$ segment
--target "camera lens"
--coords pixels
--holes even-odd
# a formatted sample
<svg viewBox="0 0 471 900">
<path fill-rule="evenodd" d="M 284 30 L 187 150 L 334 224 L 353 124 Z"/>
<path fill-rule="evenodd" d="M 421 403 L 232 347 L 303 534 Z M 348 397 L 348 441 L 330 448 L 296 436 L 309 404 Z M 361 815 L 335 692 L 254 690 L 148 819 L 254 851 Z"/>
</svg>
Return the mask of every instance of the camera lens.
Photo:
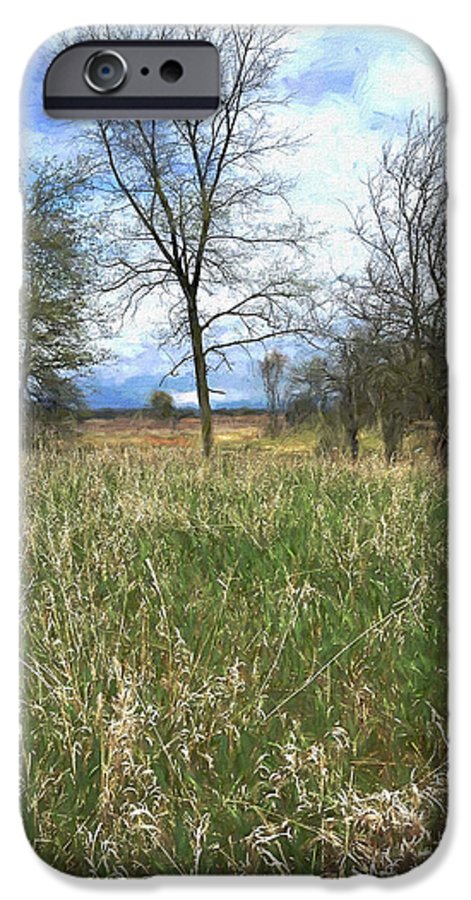
<svg viewBox="0 0 471 900">
<path fill-rule="evenodd" d="M 183 67 L 177 60 L 167 60 L 160 68 L 160 74 L 163 80 L 169 83 L 175 83 L 183 76 Z"/>
<path fill-rule="evenodd" d="M 112 51 L 99 52 L 90 57 L 85 66 L 84 75 L 85 80 L 89 87 L 98 92 L 103 93 L 114 91 L 122 85 L 126 77 L 127 71 L 127 66 L 125 61 L 119 54 Z"/>
</svg>

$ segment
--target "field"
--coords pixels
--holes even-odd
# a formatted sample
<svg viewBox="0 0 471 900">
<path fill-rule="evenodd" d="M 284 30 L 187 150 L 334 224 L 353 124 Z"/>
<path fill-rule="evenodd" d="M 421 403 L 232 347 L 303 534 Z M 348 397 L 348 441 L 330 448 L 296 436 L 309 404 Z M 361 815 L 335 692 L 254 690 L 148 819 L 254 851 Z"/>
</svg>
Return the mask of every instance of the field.
<svg viewBox="0 0 471 900">
<path fill-rule="evenodd" d="M 385 875 L 406 871 L 426 859 L 437 845 L 444 827 L 446 795 L 446 493 L 444 480 L 430 459 L 412 467 L 407 461 L 388 469 L 374 452 L 354 467 L 347 462 L 319 459 L 304 443 L 264 445 L 257 422 L 247 423 L 254 433 L 219 439 L 213 460 L 205 463 L 191 439 L 148 440 L 149 434 L 126 440 L 126 430 L 87 424 L 76 440 L 33 451 L 27 463 L 23 624 L 23 814 L 26 830 L 39 855 L 56 867 L 79 875 L 117 876 L 159 873 L 315 873 L 333 877 L 363 872 Z"/>
<path fill-rule="evenodd" d="M 219 414 L 214 417 L 214 438 L 216 446 L 222 450 L 240 449 L 254 451 L 269 451 L 273 453 L 315 453 L 333 462 L 350 455 L 341 434 L 326 432 L 322 426 L 315 428 L 302 425 L 294 429 L 281 425 L 280 433 L 274 438 L 269 436 L 268 415 L 261 413 L 230 415 Z M 80 445 L 98 448 L 143 447 L 191 448 L 198 450 L 200 446 L 200 422 L 198 418 L 187 417 L 173 421 L 156 420 L 137 414 L 133 416 L 118 416 L 111 418 L 89 418 L 74 427 L 75 438 Z M 401 451 L 401 460 L 413 465 L 433 455 L 433 433 L 428 422 L 418 423 L 406 434 Z M 360 456 L 373 456 L 377 461 L 383 453 L 382 442 L 376 429 L 370 429 L 361 433 Z M 323 442 L 326 449 L 322 454 Z"/>
<path fill-rule="evenodd" d="M 200 420 L 196 417 L 188 417 L 171 421 L 156 420 L 137 414 L 133 416 L 116 416 L 111 419 L 99 418 L 89 418 L 79 424 L 77 431 L 77 437 L 80 443 L 97 447 L 124 446 L 192 447 L 198 449 L 200 445 Z M 258 445 L 266 439 L 268 417 L 262 413 L 242 416 L 232 416 L 218 415 L 215 419 L 215 439 L 218 445 L 242 446 L 246 447 L 254 442 Z"/>
</svg>

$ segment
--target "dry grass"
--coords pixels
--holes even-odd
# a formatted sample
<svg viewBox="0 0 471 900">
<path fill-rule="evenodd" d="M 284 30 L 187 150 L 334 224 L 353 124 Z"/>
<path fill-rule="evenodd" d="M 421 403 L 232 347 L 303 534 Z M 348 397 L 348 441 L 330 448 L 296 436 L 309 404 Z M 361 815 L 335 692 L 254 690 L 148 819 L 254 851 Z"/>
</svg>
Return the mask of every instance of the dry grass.
<svg viewBox="0 0 471 900">
<path fill-rule="evenodd" d="M 54 866 L 79 875 L 116 876 L 169 872 L 226 873 L 315 873 L 333 877 L 363 872 L 387 875 L 408 870 L 430 855 L 439 840 L 445 822 L 446 690 L 445 485 L 434 467 L 384 469 L 373 457 L 357 468 L 320 462 L 307 453 L 273 454 L 249 449 L 217 454 L 208 465 L 194 449 L 107 446 L 99 449 L 81 446 L 36 451 L 30 458 L 25 517 L 26 549 L 23 624 L 23 812 L 27 834 L 40 855 Z"/>
<path fill-rule="evenodd" d="M 157 420 L 137 414 L 133 417 L 117 416 L 111 419 L 89 418 L 79 424 L 77 437 L 80 443 L 87 446 L 109 446 L 122 447 L 129 446 L 182 447 L 198 449 L 200 442 L 200 419 L 188 417 L 176 421 Z M 214 417 L 215 443 L 219 445 L 239 447 L 262 439 L 268 429 L 268 416 L 261 414 L 234 416 L 218 415 Z"/>
</svg>

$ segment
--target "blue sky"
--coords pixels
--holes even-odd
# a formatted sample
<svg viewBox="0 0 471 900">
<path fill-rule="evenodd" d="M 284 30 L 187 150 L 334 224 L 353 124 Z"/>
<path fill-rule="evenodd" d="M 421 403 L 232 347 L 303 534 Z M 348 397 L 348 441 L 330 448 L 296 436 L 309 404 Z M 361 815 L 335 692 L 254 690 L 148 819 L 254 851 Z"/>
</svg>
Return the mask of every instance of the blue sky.
<svg viewBox="0 0 471 900">
<path fill-rule="evenodd" d="M 382 145 L 389 140 L 400 141 L 411 111 L 424 114 L 429 110 L 439 114 L 444 112 L 443 78 L 439 63 L 426 45 L 407 33 L 385 28 L 334 28 L 294 30 L 285 41 L 291 52 L 279 70 L 274 88 L 281 98 L 276 124 L 296 131 L 304 137 L 303 145 L 292 157 L 283 157 L 283 170 L 297 181 L 290 198 L 295 212 L 317 224 L 326 233 L 319 250 L 319 271 L 353 269 L 358 263 L 357 250 L 347 232 L 348 217 L 343 203 L 354 207 L 363 201 L 361 178 L 380 155 Z M 145 302 L 136 316 L 126 321 L 111 343 L 114 359 L 96 370 L 84 385 L 91 406 L 140 406 L 147 401 L 150 391 L 168 369 L 168 355 L 159 351 L 154 337 L 156 318 L 155 297 Z M 24 92 L 23 152 L 27 160 L 47 153 L 70 153 L 70 127 L 47 118 L 41 109 L 39 91 L 48 51 L 42 50 L 32 63 Z M 211 379 L 213 386 L 226 392 L 224 397 L 218 395 L 215 404 L 263 404 L 263 389 L 258 373 L 258 362 L 265 350 L 259 347 L 252 352 L 252 359 L 239 352 L 234 358 L 234 372 L 216 372 Z M 196 400 L 191 368 L 167 384 L 178 404 L 192 403 Z M 296 360 L 302 352 L 301 347 L 278 340 L 274 343 Z M 291 98 L 288 104 L 281 102 L 288 92 Z"/>
</svg>

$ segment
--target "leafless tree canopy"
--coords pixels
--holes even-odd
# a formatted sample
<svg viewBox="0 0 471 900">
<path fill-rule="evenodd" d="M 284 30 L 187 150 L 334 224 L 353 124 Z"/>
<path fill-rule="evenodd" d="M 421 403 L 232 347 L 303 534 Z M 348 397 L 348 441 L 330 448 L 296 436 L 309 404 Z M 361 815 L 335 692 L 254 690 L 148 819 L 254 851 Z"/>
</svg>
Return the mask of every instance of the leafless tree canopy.
<svg viewBox="0 0 471 900">
<path fill-rule="evenodd" d="M 446 190 L 445 167 L 445 124 L 430 117 L 424 122 L 413 115 L 409 122 L 405 141 L 398 150 L 391 145 L 384 148 L 381 164 L 367 179 L 367 203 L 360 209 L 351 213 L 353 231 L 365 251 L 365 265 L 361 276 L 346 276 L 342 278 L 341 304 L 349 319 L 368 325 L 372 339 L 381 339 L 402 348 L 405 368 L 420 367 L 415 376 L 422 387 L 424 403 L 436 426 L 438 438 L 437 450 L 443 457 L 446 453 L 447 402 L 446 333 Z"/>
<path fill-rule="evenodd" d="M 230 351 L 234 346 L 244 347 L 283 334 L 299 334 L 304 328 L 299 311 L 307 294 L 303 254 L 308 236 L 305 224 L 292 214 L 286 198 L 289 185 L 280 173 L 280 155 L 291 151 L 296 143 L 292 135 L 277 130 L 270 85 L 285 51 L 280 44 L 284 34 L 282 29 L 246 29 L 223 30 L 218 41 L 224 77 L 221 108 L 210 120 L 201 122 L 117 122 L 101 124 L 99 136 L 109 176 L 104 175 L 104 189 L 116 193 L 118 202 L 127 201 L 127 233 L 121 233 L 116 242 L 117 251 L 108 258 L 109 290 L 125 289 L 129 309 L 148 295 L 167 298 L 169 327 L 160 337 L 179 352 L 168 372 L 175 375 L 186 361 L 193 363 L 201 415 L 204 451 L 209 455 L 212 440 L 209 371 L 222 365 L 231 368 Z"/>
<path fill-rule="evenodd" d="M 288 357 L 276 348 L 275 348 L 266 353 L 260 364 L 260 371 L 266 396 L 270 419 L 270 429 L 273 435 L 278 431 L 278 418 L 282 405 L 282 392 L 283 378 L 288 361 Z"/>
</svg>

